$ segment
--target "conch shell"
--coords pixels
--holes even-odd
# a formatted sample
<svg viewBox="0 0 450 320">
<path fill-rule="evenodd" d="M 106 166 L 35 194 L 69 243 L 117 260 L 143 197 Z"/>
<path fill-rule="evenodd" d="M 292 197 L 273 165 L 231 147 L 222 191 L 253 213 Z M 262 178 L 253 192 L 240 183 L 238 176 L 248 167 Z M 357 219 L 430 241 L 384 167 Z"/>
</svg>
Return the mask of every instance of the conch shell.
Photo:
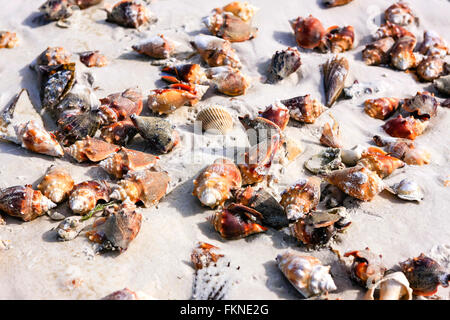
<svg viewBox="0 0 450 320">
<path fill-rule="evenodd" d="M 399 25 L 387 21 L 386 23 L 380 26 L 378 30 L 374 33 L 373 38 L 375 40 L 377 40 L 388 37 L 392 37 L 396 41 L 401 38 L 405 36 L 407 36 L 416 39 L 415 35 L 405 28 Z"/>
<path fill-rule="evenodd" d="M 414 14 L 412 10 L 407 3 L 402 1 L 398 1 L 386 9 L 384 15 L 386 21 L 402 26 L 406 26 L 414 22 L 418 24 L 418 18 Z"/>
<path fill-rule="evenodd" d="M 245 75 L 238 69 L 227 66 L 220 66 L 207 69 L 206 74 L 207 78 L 215 85 L 218 91 L 226 95 L 231 96 L 236 96 L 245 94 L 247 89 L 250 87 L 250 79 Z"/>
<path fill-rule="evenodd" d="M 17 36 L 16 33 L 7 31 L 0 31 L 0 49 L 2 48 L 6 48 L 10 49 L 15 47 L 19 41 Z"/>
<path fill-rule="evenodd" d="M 437 56 L 429 56 L 420 62 L 417 67 L 416 73 L 422 81 L 429 82 L 433 81 L 435 79 L 439 78 L 444 72 L 444 63 L 445 63 L 443 59 Z"/>
<path fill-rule="evenodd" d="M 438 57 L 443 58 L 448 54 L 449 50 L 448 46 L 445 40 L 439 35 L 435 32 L 430 30 L 424 32 L 424 39 L 421 45 L 420 44 L 419 52 L 424 55 L 429 56 L 434 56 Z"/>
<path fill-rule="evenodd" d="M 170 66 L 165 66 L 161 71 L 169 73 L 175 76 L 163 76 L 162 79 L 168 81 L 172 83 L 176 83 L 181 82 L 192 84 L 203 84 L 206 80 L 206 76 L 205 72 L 202 67 L 198 64 L 180 64 L 182 65 Z"/>
<path fill-rule="evenodd" d="M 346 78 L 347 78 L 349 70 L 349 65 L 348 61 L 345 57 L 341 57 L 335 56 L 327 61 L 323 66 L 324 85 L 326 98 L 326 103 L 327 107 L 331 107 L 340 95 L 344 87 Z"/>
<path fill-rule="evenodd" d="M 268 74 L 267 82 L 273 84 L 278 82 L 289 76 L 298 70 L 302 64 L 301 59 L 300 52 L 296 48 L 288 47 L 286 50 L 278 51 L 272 56 L 271 62 L 269 67 Z"/>
<path fill-rule="evenodd" d="M 308 95 L 291 98 L 292 99 L 282 100 L 281 103 L 283 104 L 289 109 L 290 117 L 297 121 L 307 123 L 314 123 L 315 121 L 325 110 L 324 106 L 316 99 L 310 98 L 309 93 Z"/>
<path fill-rule="evenodd" d="M 208 131 L 217 132 L 221 134 L 225 134 L 233 128 L 233 120 L 231 116 L 228 111 L 221 107 L 217 106 L 211 106 L 200 111 L 197 116 L 196 120 L 201 122 L 203 130 Z"/>
<path fill-rule="evenodd" d="M 236 53 L 234 49 L 231 47 L 231 43 L 227 40 L 222 39 L 217 37 L 201 34 L 195 37 L 191 44 L 198 52 L 202 58 L 210 67 L 214 67 L 228 65 L 234 68 L 240 68 L 242 65 L 239 58 Z"/>
<path fill-rule="evenodd" d="M 55 166 L 51 166 L 48 170 L 46 174 L 38 186 L 38 189 L 42 192 L 44 196 L 48 197 L 52 202 L 56 203 L 60 203 L 68 197 L 74 186 L 74 181 L 69 172 L 65 167 Z"/>
<path fill-rule="evenodd" d="M 291 21 L 290 21 L 292 29 L 294 30 L 296 40 L 298 45 L 303 48 L 308 49 L 313 49 L 317 47 L 320 43 L 326 32 L 321 22 L 316 18 L 310 15 L 306 18 L 299 17 Z"/>
<path fill-rule="evenodd" d="M 386 133 L 393 137 L 403 138 L 413 140 L 419 135 L 421 135 L 429 124 L 429 121 L 422 121 L 411 116 L 403 119 L 402 115 L 398 115 L 397 117 L 393 119 L 386 122 L 382 127 Z"/>
<path fill-rule="evenodd" d="M 339 124 L 338 123 L 330 113 L 330 116 L 333 120 L 333 127 L 331 127 L 329 123 L 325 123 L 322 130 L 322 134 L 320 139 L 320 143 L 328 147 L 335 148 L 342 148 L 343 146 L 342 142 L 341 141 Z"/>
<path fill-rule="evenodd" d="M 145 24 L 152 22 L 149 12 L 145 5 L 136 3 L 135 1 L 127 0 L 122 0 L 114 5 L 111 10 L 107 10 L 107 17 L 106 21 L 111 22 L 124 27 L 129 28 L 137 28 Z"/>
<path fill-rule="evenodd" d="M 100 162 L 99 166 L 116 178 L 121 178 L 130 171 L 137 171 L 145 169 L 149 169 L 155 166 L 156 162 L 159 158 L 153 155 L 142 152 L 129 149 L 123 147 L 120 151 L 114 154 L 108 158 Z"/>
<path fill-rule="evenodd" d="M 362 165 L 378 174 L 380 178 L 384 178 L 390 175 L 395 169 L 403 167 L 405 163 L 399 159 L 391 156 L 386 153 L 382 150 L 378 148 L 374 147 L 369 147 L 362 155 L 361 160 L 358 161 L 358 164 Z"/>
<path fill-rule="evenodd" d="M 405 99 L 403 106 L 402 104 L 402 109 L 413 114 L 416 118 L 427 120 L 437 115 L 437 111 L 439 104 L 438 100 L 435 98 L 434 94 L 424 91 L 426 92 L 418 92 L 413 98 L 409 99 Z"/>
<path fill-rule="evenodd" d="M 156 59 L 166 59 L 170 57 L 174 53 L 175 49 L 175 45 L 173 42 L 166 38 L 161 34 L 150 38 L 141 44 L 133 45 L 132 49 L 141 54 L 143 54 Z"/>
<path fill-rule="evenodd" d="M 397 109 L 399 105 L 400 100 L 396 98 L 378 98 L 374 99 L 369 99 L 364 102 L 365 109 L 364 109 L 367 114 L 372 117 L 378 119 L 384 120 L 391 116 Z"/>
<path fill-rule="evenodd" d="M 71 210 L 75 213 L 80 215 L 84 215 L 88 213 L 94 208 L 99 200 L 109 201 L 110 188 L 106 181 L 102 180 L 98 181 L 90 180 L 92 181 L 86 181 L 75 185 L 69 197 L 69 206 Z"/>
<path fill-rule="evenodd" d="M 409 36 L 405 36 L 397 40 L 395 44 L 392 48 L 390 54 L 391 60 L 391 65 L 399 70 L 405 70 L 416 67 L 419 61 L 416 55 L 413 51 L 416 45 L 416 39 Z"/>
<path fill-rule="evenodd" d="M 306 298 L 307 298 L 317 295 L 328 294 L 328 292 L 338 290 L 330 274 L 330 266 L 326 267 L 321 264 L 320 260 L 314 257 L 303 255 L 292 250 L 289 250 L 282 254 L 278 255 L 276 259 L 280 270 L 293 286 Z"/>
<path fill-rule="evenodd" d="M 223 205 L 225 201 L 232 196 L 231 190 L 240 188 L 242 184 L 242 178 L 239 170 L 234 163 L 227 159 L 217 159 L 214 163 L 204 169 L 197 178 L 193 181 L 194 185 L 193 195 L 197 197 L 203 205 L 213 208 Z"/>
<path fill-rule="evenodd" d="M 367 45 L 366 46 L 362 53 L 364 61 L 367 65 L 373 65 L 388 64 L 390 60 L 390 52 L 395 43 L 394 38 L 390 37 L 384 37 L 373 42 Z"/>
<path fill-rule="evenodd" d="M 280 204 L 284 209 L 289 220 L 297 220 L 315 209 L 319 203 L 320 199 L 320 188 L 321 180 L 316 177 L 311 177 L 307 179 L 301 179 L 282 193 Z"/>
<path fill-rule="evenodd" d="M 135 114 L 139 115 L 142 111 L 143 107 L 143 96 L 140 89 L 134 88 L 130 88 L 121 93 L 116 93 L 108 95 L 106 98 L 100 99 L 101 105 L 99 108 L 99 114 L 101 118 L 104 125 L 109 124 L 127 119 L 130 115 Z"/>
<path fill-rule="evenodd" d="M 379 136 L 374 136 L 373 139 L 378 146 L 384 146 L 387 153 L 394 157 L 402 160 L 406 163 L 410 165 L 423 165 L 429 163 L 431 157 L 428 151 L 418 148 L 416 148 L 413 142 L 409 140 L 403 139 L 383 138 Z"/>
<path fill-rule="evenodd" d="M 322 0 L 323 5 L 329 8 L 339 6 L 345 5 L 353 1 L 354 0 Z"/>
<path fill-rule="evenodd" d="M 123 146 L 127 145 L 134 137 L 138 132 L 138 131 L 131 120 L 122 120 L 124 121 L 119 121 L 111 124 L 107 126 L 103 126 L 101 129 L 101 133 L 100 137 L 108 143 Z"/>
<path fill-rule="evenodd" d="M 264 111 L 260 112 L 259 111 L 259 116 L 268 120 L 272 122 L 277 125 L 280 129 L 282 131 L 285 129 L 289 121 L 290 117 L 289 109 L 284 105 L 281 103 L 277 102 L 267 107 Z"/>
<path fill-rule="evenodd" d="M 98 139 L 87 136 L 84 140 L 79 140 L 69 147 L 65 151 L 78 162 L 86 162 L 84 161 L 98 162 L 103 160 L 109 157 L 120 150 L 120 147 Z"/>
<path fill-rule="evenodd" d="M 386 270 L 382 260 L 382 255 L 375 254 L 368 248 L 364 249 L 366 250 L 358 251 L 358 250 L 344 253 L 344 257 L 353 256 L 353 262 L 350 269 L 350 274 L 352 279 L 362 286 L 370 288 L 376 283 L 382 279 Z"/>
<path fill-rule="evenodd" d="M 354 41 L 354 26 L 349 26 L 341 27 L 335 26 L 328 28 L 327 32 L 317 49 L 322 52 L 326 52 L 330 51 L 333 53 L 341 53 L 352 49 Z"/>
<path fill-rule="evenodd" d="M 379 296 L 377 300 L 412 300 L 412 290 L 409 286 L 408 280 L 403 272 L 395 272 L 386 275 L 380 280 L 374 284 L 370 286 L 365 296 L 365 300 L 375 300 L 374 295 L 376 290 L 379 289 Z"/>
</svg>

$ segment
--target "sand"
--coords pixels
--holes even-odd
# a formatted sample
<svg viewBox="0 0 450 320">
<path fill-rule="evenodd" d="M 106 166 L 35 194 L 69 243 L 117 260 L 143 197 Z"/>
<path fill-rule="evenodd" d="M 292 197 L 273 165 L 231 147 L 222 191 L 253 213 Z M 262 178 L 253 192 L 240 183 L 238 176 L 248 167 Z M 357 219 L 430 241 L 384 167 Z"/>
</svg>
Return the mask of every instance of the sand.
<svg viewBox="0 0 450 320">
<path fill-rule="evenodd" d="M 261 0 L 252 2 L 260 8 L 255 18 L 260 31 L 254 40 L 232 44 L 244 64 L 243 71 L 252 78 L 253 85 L 244 96 L 232 98 L 209 91 L 196 108 L 183 107 L 167 118 L 177 126 L 182 138 L 181 145 L 161 159 L 162 166 L 172 176 L 173 190 L 156 207 L 141 210 L 144 216 L 143 225 L 137 237 L 123 254 L 95 255 L 93 246 L 83 235 L 70 242 L 58 242 L 53 229 L 60 223 L 44 216 L 27 223 L 5 216 L 6 225 L 0 227 L 0 240 L 8 241 L 10 249 L 0 251 L 0 299 L 97 299 L 124 287 L 142 291 L 157 299 L 190 299 L 194 272 L 190 262 L 190 252 L 198 241 L 205 241 L 220 247 L 234 265 L 239 266 L 238 282 L 229 293 L 228 299 L 300 299 L 301 295 L 286 281 L 276 266 L 275 257 L 289 248 L 318 257 L 324 264 L 329 265 L 338 290 L 330 294 L 329 299 L 361 299 L 365 291 L 353 283 L 333 252 L 328 249 L 308 251 L 291 238 L 286 230 L 280 231 L 273 230 L 241 240 L 223 241 L 206 220 L 214 211 L 205 209 L 191 193 L 193 188 L 192 180 L 204 166 L 212 162 L 218 156 L 210 153 L 215 149 L 221 150 L 221 137 L 207 136 L 197 142 L 192 153 L 193 137 L 200 138 L 193 130 L 192 120 L 196 109 L 213 104 L 223 105 L 231 111 L 234 117 L 248 113 L 252 115 L 277 100 L 307 94 L 325 103 L 320 66 L 331 56 L 302 50 L 302 70 L 276 85 L 262 83 L 269 60 L 274 52 L 296 44 L 288 20 L 300 16 L 311 14 L 320 19 L 326 27 L 334 25 L 353 25 L 356 31 L 355 48 L 344 54 L 350 62 L 349 85 L 355 80 L 372 82 L 384 88 L 379 93 L 350 100 L 341 100 L 318 119 L 314 124 L 304 125 L 291 121 L 285 132 L 288 136 L 301 142 L 305 152 L 286 168 L 275 188 L 279 192 L 295 181 L 308 175 L 303 166 L 304 161 L 324 148 L 318 144 L 322 125 L 330 120 L 326 113 L 331 113 L 341 125 L 344 147 L 350 148 L 357 144 L 368 146 L 374 134 L 383 134 L 382 121 L 368 117 L 363 111 L 362 102 L 369 97 L 409 97 L 430 86 L 415 81 L 412 75 L 382 67 L 368 67 L 362 61 L 361 52 L 380 20 L 380 13 L 394 1 L 383 0 L 373 1 L 368 9 L 365 1 L 357 0 L 346 6 L 330 9 L 321 8 L 318 1 L 277 1 Z M 89 71 L 94 75 L 98 98 L 136 86 L 146 94 L 152 89 L 162 86 L 159 67 L 151 65 L 150 60 L 132 52 L 131 46 L 145 38 L 161 33 L 178 41 L 186 47 L 193 36 L 206 31 L 200 20 L 214 8 L 225 5 L 227 1 L 206 0 L 200 1 L 158 0 L 149 4 L 149 8 L 158 18 L 158 22 L 139 31 L 124 28 L 105 22 L 106 13 L 98 6 L 83 11 L 77 23 L 66 29 L 56 27 L 54 23 L 41 26 L 33 23 L 42 0 L 2 1 L 0 29 L 15 31 L 21 40 L 19 46 L 13 50 L 0 49 L 0 106 L 4 108 L 21 88 L 28 88 L 35 106 L 40 106 L 36 75 L 28 68 L 33 59 L 48 46 L 62 46 L 73 53 L 79 72 Z M 450 244 L 449 191 L 443 182 L 450 173 L 450 150 L 448 142 L 450 111 L 441 107 L 426 132 L 416 139 L 417 144 L 426 147 L 432 154 L 432 163 L 423 167 L 409 166 L 396 170 L 386 181 L 391 185 L 407 177 L 415 179 L 425 190 L 425 200 L 419 203 L 401 201 L 385 191 L 370 202 L 362 203 L 350 211 L 354 224 L 331 246 L 341 252 L 367 248 L 382 254 L 388 268 L 439 245 Z M 36 187 L 50 164 L 67 164 L 77 184 L 87 179 L 109 178 L 106 173 L 94 165 L 77 164 L 32 153 L 15 145 L 2 142 L 0 146 L 0 187 L 29 184 Z M 448 39 L 450 3 L 443 0 L 409 0 L 422 21 L 416 33 L 420 42 L 424 30 L 432 29 Z M 99 49 L 111 61 L 107 67 L 89 69 L 80 63 L 76 52 Z M 438 296 L 449 300 L 449 289 L 439 288 Z M 237 123 L 233 136 L 242 137 L 242 127 Z M 204 162 L 188 159 L 189 154 L 196 154 Z M 55 125 L 50 121 L 45 124 L 51 130 Z M 233 141 L 243 147 L 242 138 Z"/>
</svg>

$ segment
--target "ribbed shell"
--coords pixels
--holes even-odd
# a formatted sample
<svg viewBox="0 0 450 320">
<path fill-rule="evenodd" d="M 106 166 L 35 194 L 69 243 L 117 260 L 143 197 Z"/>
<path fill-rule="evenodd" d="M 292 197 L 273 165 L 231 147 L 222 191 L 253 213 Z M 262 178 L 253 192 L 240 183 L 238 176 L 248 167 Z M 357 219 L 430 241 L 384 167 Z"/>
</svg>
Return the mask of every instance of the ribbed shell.
<svg viewBox="0 0 450 320">
<path fill-rule="evenodd" d="M 216 106 L 212 106 L 202 110 L 198 113 L 197 117 L 197 121 L 201 121 L 203 130 L 207 131 L 210 130 L 216 130 L 222 134 L 225 134 L 230 131 L 233 127 L 233 120 L 231 116 L 228 111 L 221 107 Z"/>
<path fill-rule="evenodd" d="M 49 169 L 41 182 L 38 186 L 38 189 L 47 197 L 52 201 L 56 203 L 60 203 L 66 199 L 73 188 L 74 182 L 69 172 L 65 167 L 53 166 L 49 168 Z"/>
<path fill-rule="evenodd" d="M 107 182 L 103 180 L 99 181 L 95 181 L 86 181 L 75 185 L 69 197 L 69 206 L 74 213 L 82 215 L 86 214 L 96 206 L 98 200 L 109 201 L 110 188 L 107 183 Z"/>
</svg>

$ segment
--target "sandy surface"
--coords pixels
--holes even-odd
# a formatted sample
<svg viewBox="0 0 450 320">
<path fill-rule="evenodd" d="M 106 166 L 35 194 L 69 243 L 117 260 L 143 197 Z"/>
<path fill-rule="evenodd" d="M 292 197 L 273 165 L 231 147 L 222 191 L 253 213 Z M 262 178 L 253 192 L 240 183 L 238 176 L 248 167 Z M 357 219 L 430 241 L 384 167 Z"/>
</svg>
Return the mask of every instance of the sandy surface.
<svg viewBox="0 0 450 320">
<path fill-rule="evenodd" d="M 0 299 L 97 299 L 124 287 L 143 291 L 158 299 L 189 299 L 191 295 L 193 272 L 190 262 L 190 252 L 197 241 L 206 241 L 220 247 L 235 265 L 240 267 L 238 284 L 230 291 L 230 299 L 298 299 L 302 296 L 285 280 L 275 264 L 275 257 L 289 248 L 306 251 L 283 231 L 270 230 L 266 233 L 236 241 L 223 241 L 206 220 L 213 212 L 200 206 L 199 201 L 191 195 L 193 179 L 203 167 L 215 160 L 214 147 L 221 151 L 221 141 L 215 136 L 206 136 L 202 142 L 193 132 L 192 119 L 194 108 L 183 107 L 168 118 L 178 127 L 182 137 L 181 145 L 160 160 L 176 184 L 174 190 L 155 208 L 143 209 L 144 220 L 140 233 L 126 252 L 120 255 L 93 255 L 93 245 L 83 236 L 69 242 L 57 242 L 53 229 L 59 224 L 46 215 L 26 224 L 12 218 L 6 218 L 7 225 L 0 227 L 0 240 L 10 240 L 11 249 L 0 251 Z M 13 50 L 0 49 L 0 107 L 4 107 L 21 88 L 28 88 L 36 106 L 40 106 L 36 75 L 28 66 L 37 55 L 49 46 L 62 46 L 73 52 L 79 72 L 88 71 L 75 53 L 88 50 L 100 50 L 111 61 L 107 67 L 90 69 L 99 88 L 96 93 L 99 98 L 137 85 L 145 93 L 162 85 L 159 68 L 131 51 L 131 45 L 157 33 L 164 33 L 186 46 L 193 36 L 205 30 L 200 20 L 216 7 L 225 5 L 228 1 L 205 0 L 199 1 L 160 0 L 150 3 L 149 8 L 159 19 L 157 23 L 140 31 L 127 29 L 105 22 L 106 13 L 97 6 L 83 11 L 78 24 L 68 29 L 57 28 L 53 22 L 42 27 L 33 23 L 42 0 L 1 0 L 0 29 L 17 32 L 21 44 Z M 385 68 L 366 66 L 361 59 L 361 53 L 374 27 L 371 17 L 379 24 L 379 14 L 393 1 L 384 0 L 370 1 L 374 6 L 367 10 L 366 1 L 356 0 L 347 6 L 323 10 L 315 0 L 293 1 L 252 1 L 261 8 L 256 17 L 259 33 L 255 40 L 233 44 L 243 63 L 243 71 L 253 78 L 253 85 L 246 95 L 232 99 L 209 91 L 196 108 L 212 104 L 220 104 L 229 108 L 235 118 L 239 112 L 254 114 L 276 100 L 309 94 L 325 102 L 320 67 L 330 55 L 302 51 L 302 70 L 277 85 L 263 84 L 261 80 L 273 52 L 296 44 L 288 20 L 313 13 L 327 27 L 333 25 L 353 25 L 356 32 L 355 48 L 344 55 L 350 60 L 349 85 L 355 80 L 374 82 L 386 89 L 372 96 L 409 97 L 429 86 L 415 81 L 411 75 Z M 450 110 L 441 108 L 426 132 L 416 139 L 417 145 L 426 146 L 432 155 L 432 163 L 424 167 L 405 166 L 386 179 L 390 185 L 408 176 L 419 182 L 425 191 L 425 200 L 419 204 L 399 200 L 386 192 L 350 211 L 354 223 L 333 247 L 342 252 L 370 247 L 373 251 L 382 253 L 388 269 L 410 257 L 429 252 L 434 245 L 450 244 L 449 189 L 442 184 L 450 172 L 450 148 L 448 143 Z M 80 165 L 29 152 L 15 145 L 1 142 L 0 147 L 0 187 L 28 184 L 37 185 L 48 167 L 55 162 L 68 164 L 77 183 L 88 179 L 108 177 L 106 173 L 94 165 Z M 373 134 L 384 134 L 381 128 L 382 121 L 368 117 L 363 110 L 362 103 L 369 95 L 353 100 L 341 100 L 326 112 L 333 114 L 340 124 L 345 147 L 350 148 L 357 144 L 369 145 Z M 303 167 L 303 162 L 323 148 L 318 143 L 322 125 L 331 119 L 324 113 L 313 125 L 304 125 L 291 122 L 286 132 L 289 137 L 300 140 L 306 151 L 286 169 L 277 187 L 279 193 L 288 185 L 308 174 Z M 442 0 L 409 0 L 422 22 L 416 33 L 420 42 L 424 30 L 431 28 L 448 39 L 450 2 Z M 349 280 L 347 273 L 329 249 L 308 252 L 329 265 L 338 289 L 329 298 L 359 299 L 365 292 Z M 197 155 L 203 156 L 204 162 L 194 161 L 186 156 L 192 153 L 193 136 L 197 138 L 194 147 Z M 449 291 L 441 288 L 438 293 L 444 299 L 449 299 Z M 69 284 L 72 279 L 82 279 L 81 283 L 75 287 Z M 242 129 L 239 123 L 233 135 L 242 136 Z"/>
</svg>

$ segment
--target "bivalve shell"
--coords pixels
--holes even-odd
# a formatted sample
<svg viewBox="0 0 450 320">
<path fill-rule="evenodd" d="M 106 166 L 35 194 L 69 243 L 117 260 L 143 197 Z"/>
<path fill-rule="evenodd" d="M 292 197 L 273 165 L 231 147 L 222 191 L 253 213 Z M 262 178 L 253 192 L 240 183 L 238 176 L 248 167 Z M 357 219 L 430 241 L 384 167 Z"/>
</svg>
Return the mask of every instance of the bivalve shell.
<svg viewBox="0 0 450 320">
<path fill-rule="evenodd" d="M 233 128 L 233 120 L 231 116 L 228 111 L 221 107 L 217 106 L 213 106 L 204 109 L 200 111 L 197 117 L 197 121 L 201 121 L 203 130 L 207 131 L 218 132 L 225 135 L 228 132 Z"/>
</svg>

